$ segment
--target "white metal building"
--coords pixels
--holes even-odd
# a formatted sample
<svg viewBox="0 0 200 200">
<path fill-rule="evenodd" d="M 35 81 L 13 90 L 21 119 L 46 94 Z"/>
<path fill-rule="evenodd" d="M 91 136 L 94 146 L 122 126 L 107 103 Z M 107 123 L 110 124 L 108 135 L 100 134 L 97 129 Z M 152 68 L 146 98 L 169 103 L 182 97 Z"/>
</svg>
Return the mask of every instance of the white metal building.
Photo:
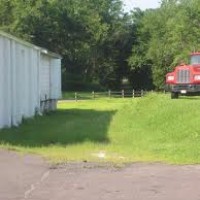
<svg viewBox="0 0 200 200">
<path fill-rule="evenodd" d="M 47 110 L 52 110 L 56 109 L 56 103 L 59 98 L 61 98 L 61 57 L 58 55 L 47 50 L 31 44 L 8 34 L 0 31 L 0 128 L 7 127 L 16 126 L 20 124 L 23 118 L 27 118 L 32 117 L 36 114 L 40 114 Z"/>
</svg>

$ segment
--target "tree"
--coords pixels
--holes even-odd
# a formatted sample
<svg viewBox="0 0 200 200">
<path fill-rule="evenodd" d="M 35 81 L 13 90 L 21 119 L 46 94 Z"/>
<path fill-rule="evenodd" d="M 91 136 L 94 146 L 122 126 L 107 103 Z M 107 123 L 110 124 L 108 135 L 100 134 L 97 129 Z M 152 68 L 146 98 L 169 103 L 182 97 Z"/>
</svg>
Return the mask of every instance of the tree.
<svg viewBox="0 0 200 200">
<path fill-rule="evenodd" d="M 133 70 L 133 72 L 138 71 L 138 69 L 142 69 L 149 66 L 152 72 L 153 83 L 158 90 L 164 87 L 165 81 L 165 74 L 170 71 L 173 70 L 176 65 L 183 61 L 187 62 L 187 58 L 189 53 L 195 49 L 200 49 L 199 42 L 200 31 L 199 30 L 199 19 L 199 15 L 200 11 L 198 6 L 200 2 L 199 0 L 194 0 L 190 1 L 182 0 L 181 1 L 175 0 L 162 0 L 160 8 L 152 10 L 147 10 L 142 13 L 137 10 L 133 13 L 134 20 L 137 25 L 137 43 L 133 45 L 132 55 L 129 59 L 129 64 Z"/>
</svg>

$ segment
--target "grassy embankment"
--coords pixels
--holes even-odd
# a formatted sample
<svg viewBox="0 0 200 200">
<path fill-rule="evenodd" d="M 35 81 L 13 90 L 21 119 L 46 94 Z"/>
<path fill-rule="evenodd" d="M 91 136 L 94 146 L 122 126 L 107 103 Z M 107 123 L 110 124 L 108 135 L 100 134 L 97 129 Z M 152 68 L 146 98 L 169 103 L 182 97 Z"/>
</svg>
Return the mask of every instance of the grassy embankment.
<svg viewBox="0 0 200 200">
<path fill-rule="evenodd" d="M 58 111 L 47 116 L 25 121 L 25 123 L 18 128 L 14 128 L 0 131 L 0 147 L 19 151 L 25 153 L 35 153 L 43 156 L 55 162 L 77 161 L 81 161 L 85 160 L 89 161 L 124 162 L 162 162 L 180 164 L 187 164 L 200 163 L 200 98 L 191 97 L 187 98 L 182 97 L 177 100 L 171 100 L 169 95 L 157 94 L 151 94 L 146 97 L 135 99 L 111 99 L 91 100 L 76 102 L 63 102 L 58 105 Z"/>
</svg>

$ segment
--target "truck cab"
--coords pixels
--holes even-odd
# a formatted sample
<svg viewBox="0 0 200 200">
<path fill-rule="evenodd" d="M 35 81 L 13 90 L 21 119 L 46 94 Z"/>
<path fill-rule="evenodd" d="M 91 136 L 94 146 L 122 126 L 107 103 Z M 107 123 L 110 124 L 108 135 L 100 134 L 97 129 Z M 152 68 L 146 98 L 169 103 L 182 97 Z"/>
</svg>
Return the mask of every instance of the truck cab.
<svg viewBox="0 0 200 200">
<path fill-rule="evenodd" d="M 171 93 L 171 98 L 174 99 L 179 97 L 179 95 L 192 96 L 200 95 L 200 52 L 195 52 L 190 55 L 190 64 L 187 65 L 183 63 L 175 67 L 174 71 L 167 74 L 166 77 L 166 84 L 168 89 Z"/>
</svg>

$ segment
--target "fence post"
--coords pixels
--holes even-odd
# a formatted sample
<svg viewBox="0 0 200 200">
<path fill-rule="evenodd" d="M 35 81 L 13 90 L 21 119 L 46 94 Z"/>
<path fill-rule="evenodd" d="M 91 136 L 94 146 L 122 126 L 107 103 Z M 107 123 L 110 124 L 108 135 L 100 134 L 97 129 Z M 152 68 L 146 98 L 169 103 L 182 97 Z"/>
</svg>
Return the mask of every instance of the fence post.
<svg viewBox="0 0 200 200">
<path fill-rule="evenodd" d="M 111 90 L 109 90 L 108 93 L 109 98 L 111 98 Z"/>
<path fill-rule="evenodd" d="M 124 90 L 122 90 L 122 98 L 124 98 L 124 97 L 125 93 L 124 95 Z"/>
<path fill-rule="evenodd" d="M 135 98 L 135 90 L 133 88 L 133 98 Z"/>
<path fill-rule="evenodd" d="M 94 99 L 95 99 L 95 92 L 93 90 L 92 94 Z"/>
<path fill-rule="evenodd" d="M 77 92 L 75 92 L 75 101 L 79 100 L 77 98 Z"/>
<path fill-rule="evenodd" d="M 144 91 L 142 89 L 141 91 L 141 97 L 145 96 L 144 95 Z"/>
</svg>

